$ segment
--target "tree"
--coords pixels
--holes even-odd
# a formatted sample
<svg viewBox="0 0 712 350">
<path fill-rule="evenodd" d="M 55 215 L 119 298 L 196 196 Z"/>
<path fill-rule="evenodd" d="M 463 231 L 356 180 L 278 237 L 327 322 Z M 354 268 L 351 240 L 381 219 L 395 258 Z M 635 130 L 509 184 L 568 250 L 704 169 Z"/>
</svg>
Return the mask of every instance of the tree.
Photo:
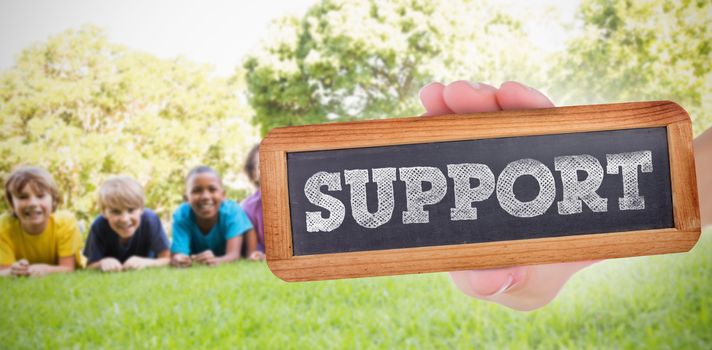
<svg viewBox="0 0 712 350">
<path fill-rule="evenodd" d="M 192 63 L 182 58 L 166 60 L 109 43 L 101 30 L 91 25 L 77 30 L 69 30 L 23 51 L 17 59 L 16 66 L 0 74 L 0 172 L 5 175 L 18 164 L 35 164 L 46 168 L 54 177 L 63 193 L 65 205 L 83 219 L 91 219 L 97 212 L 95 191 L 102 180 L 111 175 L 123 173 L 133 176 L 144 185 L 147 196 L 147 205 L 166 217 L 181 200 L 184 189 L 183 178 L 190 167 L 201 164 L 211 165 L 223 174 L 228 183 L 235 181 L 247 151 L 256 138 L 255 130 L 248 122 L 250 110 L 240 104 L 236 94 L 240 81 L 210 77 L 211 67 Z"/>
<path fill-rule="evenodd" d="M 616 0 L 586 0 L 582 5 L 583 34 L 568 43 L 567 52 L 551 74 L 557 77 L 553 89 L 556 100 L 576 104 L 626 101 L 670 99 L 679 103 L 688 110 L 693 120 L 695 131 L 700 132 L 712 123 L 710 112 L 712 108 L 712 15 L 712 1 L 687 1 L 674 2 L 658 0 L 638 1 Z"/>
<path fill-rule="evenodd" d="M 464 0 L 440 0 L 436 1 L 412 0 L 387 1 L 325 0 L 312 7 L 303 18 L 286 17 L 276 22 L 272 33 L 262 41 L 262 46 L 244 62 L 251 105 L 255 111 L 255 122 L 260 125 L 263 134 L 273 127 L 325 122 L 413 115 L 420 113 L 417 92 L 426 83 L 432 80 L 467 79 L 478 81 L 486 79 L 499 82 L 515 75 L 518 79 L 533 80 L 538 69 L 537 60 L 529 60 L 537 51 L 529 44 L 519 22 L 491 4 Z"/>
</svg>

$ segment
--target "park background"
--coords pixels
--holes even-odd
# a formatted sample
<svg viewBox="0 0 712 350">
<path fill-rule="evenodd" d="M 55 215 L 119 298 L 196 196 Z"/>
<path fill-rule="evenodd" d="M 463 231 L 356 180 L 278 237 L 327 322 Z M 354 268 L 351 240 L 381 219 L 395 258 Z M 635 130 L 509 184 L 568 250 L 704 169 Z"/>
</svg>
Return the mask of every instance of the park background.
<svg viewBox="0 0 712 350">
<path fill-rule="evenodd" d="M 99 183 L 112 174 L 129 174 L 145 186 L 148 204 L 168 223 L 172 210 L 181 202 L 185 172 L 193 166 L 206 163 L 224 174 L 229 199 L 242 200 L 254 190 L 241 170 L 248 150 L 274 126 L 411 116 L 423 113 L 417 98 L 419 89 L 430 81 L 473 80 L 496 84 L 513 79 L 544 91 L 558 105 L 672 99 L 689 111 L 696 135 L 712 125 L 712 1 L 588 0 L 579 2 L 531 1 L 265 1 L 257 11 L 247 2 L 200 1 L 109 2 L 32 0 L 0 2 L 0 177 L 21 163 L 47 167 L 62 189 L 64 205 L 87 227 L 98 213 L 95 194 Z M 0 348 L 235 348 L 454 348 L 602 348 L 709 348 L 712 344 L 712 255 L 712 239 L 707 232 L 690 253 L 605 261 L 577 274 L 550 306 L 525 314 L 463 296 L 451 285 L 446 273 L 289 284 L 275 278 L 264 264 L 243 262 L 217 268 L 163 269 L 109 275 L 89 271 L 40 279 L 0 280 Z M 233 25 L 248 16 L 257 19 L 246 26 Z M 185 51 L 170 51 L 184 43 Z"/>
</svg>

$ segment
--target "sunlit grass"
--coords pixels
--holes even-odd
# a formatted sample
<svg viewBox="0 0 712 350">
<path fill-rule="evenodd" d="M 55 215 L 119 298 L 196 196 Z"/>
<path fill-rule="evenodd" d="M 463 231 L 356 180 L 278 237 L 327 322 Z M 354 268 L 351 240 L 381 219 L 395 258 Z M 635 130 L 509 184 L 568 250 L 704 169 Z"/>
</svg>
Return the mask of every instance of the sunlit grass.
<svg viewBox="0 0 712 350">
<path fill-rule="evenodd" d="M 613 260 L 595 265 L 576 275 L 552 304 L 536 312 L 522 313 L 466 297 L 453 288 L 446 273 L 304 283 L 286 283 L 273 276 L 264 264 L 243 262 L 218 268 L 162 269 L 108 275 L 90 271 L 38 279 L 0 279 L 0 348 L 122 348 L 265 348 L 269 349 L 380 348 L 591 348 L 710 348 L 712 344 L 712 232 L 707 232 L 691 253 Z"/>
</svg>

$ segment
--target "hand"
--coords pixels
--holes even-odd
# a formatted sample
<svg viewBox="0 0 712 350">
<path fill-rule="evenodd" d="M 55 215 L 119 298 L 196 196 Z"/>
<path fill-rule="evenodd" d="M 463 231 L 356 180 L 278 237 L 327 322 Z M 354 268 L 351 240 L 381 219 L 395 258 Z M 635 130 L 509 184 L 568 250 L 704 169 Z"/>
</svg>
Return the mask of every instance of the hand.
<svg viewBox="0 0 712 350">
<path fill-rule="evenodd" d="M 188 267 L 192 266 L 192 261 L 190 257 L 186 255 L 182 254 L 175 254 L 171 257 L 171 261 L 170 263 L 172 266 L 181 268 L 184 267 Z"/>
<path fill-rule="evenodd" d="M 211 250 L 207 250 L 198 254 L 192 255 L 191 258 L 194 262 L 210 266 L 214 266 L 218 264 L 216 258 Z"/>
<path fill-rule="evenodd" d="M 101 271 L 106 272 L 117 272 L 122 271 L 122 264 L 116 259 L 111 257 L 107 257 L 100 260 L 100 264 L 99 267 Z"/>
<path fill-rule="evenodd" d="M 28 270 L 29 276 L 36 277 L 42 277 L 47 275 L 56 271 L 56 266 L 54 266 L 46 264 L 33 264 L 28 267 Z"/>
<path fill-rule="evenodd" d="M 152 265 L 153 260 L 151 259 L 136 256 L 132 256 L 124 262 L 123 267 L 124 270 L 139 270 Z"/>
<path fill-rule="evenodd" d="M 451 272 L 451 277 L 456 286 L 465 294 L 480 299 L 495 302 L 520 311 L 532 310 L 548 304 L 556 295 L 570 277 L 579 270 L 597 261 L 584 261 L 580 262 L 502 268 L 498 269 L 478 270 Z M 424 87 L 420 92 L 420 99 L 426 110 L 425 116 L 449 114 L 460 114 L 517 109 L 530 109 L 554 107 L 553 103 L 542 93 L 517 82 L 506 82 L 498 89 L 486 84 L 475 84 L 465 81 L 456 81 L 446 86 L 439 83 L 432 83 Z"/>
<path fill-rule="evenodd" d="M 264 261 L 266 258 L 265 254 L 262 252 L 258 250 L 256 250 L 249 255 L 248 260 L 253 261 Z"/>
<path fill-rule="evenodd" d="M 25 259 L 21 259 L 12 264 L 10 268 L 10 274 L 13 276 L 28 276 L 30 275 L 29 270 L 29 266 L 30 266 L 29 262 Z"/>
</svg>

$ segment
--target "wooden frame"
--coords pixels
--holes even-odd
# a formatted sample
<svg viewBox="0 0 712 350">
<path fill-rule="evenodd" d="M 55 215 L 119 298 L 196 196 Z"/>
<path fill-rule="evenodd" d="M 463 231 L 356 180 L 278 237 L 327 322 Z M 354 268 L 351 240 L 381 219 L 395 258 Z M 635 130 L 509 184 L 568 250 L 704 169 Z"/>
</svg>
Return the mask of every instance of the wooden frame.
<svg viewBox="0 0 712 350">
<path fill-rule="evenodd" d="M 656 101 L 615 104 L 579 106 L 430 117 L 417 117 L 301 126 L 273 129 L 259 147 L 267 261 L 273 273 L 285 281 L 300 281 L 503 267 L 515 265 L 542 264 L 571 261 L 636 256 L 688 251 L 694 246 L 700 236 L 700 221 L 690 118 L 683 108 L 671 101 Z M 640 128 L 667 127 L 672 193 L 674 228 L 606 233 L 483 243 L 299 256 L 293 256 L 287 172 L 287 153 L 296 152 L 452 141 L 521 136 L 559 134 Z"/>
</svg>

